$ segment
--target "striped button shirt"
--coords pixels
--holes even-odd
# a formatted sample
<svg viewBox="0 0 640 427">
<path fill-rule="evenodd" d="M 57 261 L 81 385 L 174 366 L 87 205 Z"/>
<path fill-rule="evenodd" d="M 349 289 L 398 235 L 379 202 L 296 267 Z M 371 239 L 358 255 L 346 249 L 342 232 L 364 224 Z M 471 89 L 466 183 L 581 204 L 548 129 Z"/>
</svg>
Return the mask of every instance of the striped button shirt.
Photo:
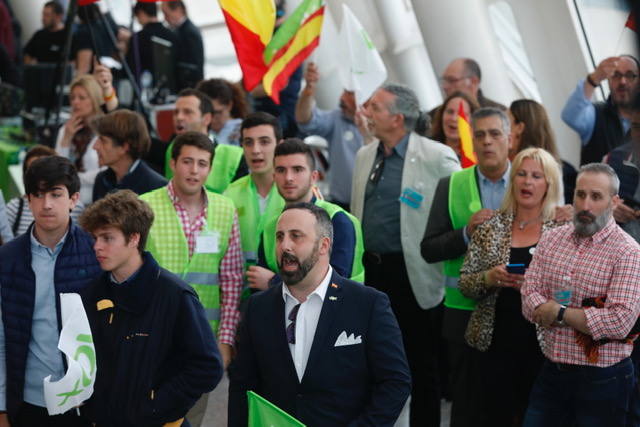
<svg viewBox="0 0 640 427">
<path fill-rule="evenodd" d="M 220 304 L 221 310 L 221 317 L 218 332 L 218 340 L 224 344 L 234 345 L 235 335 L 240 316 L 239 309 L 240 298 L 243 286 L 243 272 L 244 260 L 241 248 L 237 214 L 234 214 L 234 220 L 229 239 L 227 251 L 221 261 L 219 271 L 221 298 Z M 177 214 L 188 242 L 190 258 L 195 250 L 196 239 L 198 234 L 206 222 L 208 204 L 206 199 L 201 211 L 192 223 L 189 218 L 188 211 L 181 205 L 178 197 L 175 192 L 172 179 L 167 186 L 167 190 Z"/>
<path fill-rule="evenodd" d="M 571 289 L 570 307 L 576 308 L 581 307 L 584 298 L 607 296 L 605 307 L 600 309 L 593 307 L 585 308 L 586 324 L 594 341 L 606 338 L 616 340 L 625 338 L 640 315 L 640 246 L 611 219 L 604 228 L 589 238 L 579 238 L 574 232 L 574 225 L 570 224 L 545 232 L 541 238 L 525 277 L 525 283 L 521 289 L 523 315 L 531 322 L 535 308 L 551 299 L 555 291 Z M 543 353 L 553 362 L 604 367 L 613 365 L 631 354 L 633 345 L 620 342 L 610 342 L 599 347 L 599 360 L 595 363 L 589 363 L 582 347 L 576 343 L 575 331 L 572 327 L 555 325 L 548 328 L 541 328 L 540 340 Z"/>
</svg>

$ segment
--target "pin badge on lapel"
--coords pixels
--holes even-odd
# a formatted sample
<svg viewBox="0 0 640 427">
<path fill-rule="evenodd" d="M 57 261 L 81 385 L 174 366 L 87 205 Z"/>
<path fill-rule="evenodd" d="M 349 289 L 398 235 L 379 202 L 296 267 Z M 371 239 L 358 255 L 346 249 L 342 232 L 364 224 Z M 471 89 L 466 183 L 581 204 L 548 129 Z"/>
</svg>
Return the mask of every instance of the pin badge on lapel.
<svg viewBox="0 0 640 427">
<path fill-rule="evenodd" d="M 328 298 L 332 301 L 336 301 L 337 299 L 338 298 L 334 296 L 331 296 Z"/>
<path fill-rule="evenodd" d="M 338 288 L 338 285 L 334 283 L 331 283 L 331 287 L 336 288 Z"/>
</svg>

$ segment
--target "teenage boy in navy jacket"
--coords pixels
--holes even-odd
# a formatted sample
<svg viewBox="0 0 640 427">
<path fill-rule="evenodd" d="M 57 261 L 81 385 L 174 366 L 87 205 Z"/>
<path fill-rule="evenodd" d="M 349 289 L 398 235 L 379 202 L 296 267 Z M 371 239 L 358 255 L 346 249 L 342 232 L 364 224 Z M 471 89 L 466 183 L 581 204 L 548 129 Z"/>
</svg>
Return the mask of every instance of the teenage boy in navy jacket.
<svg viewBox="0 0 640 427">
<path fill-rule="evenodd" d="M 87 416 L 99 426 L 157 426 L 175 422 L 179 425 L 189 426 L 184 416 L 201 395 L 214 389 L 221 379 L 223 368 L 217 344 L 195 291 L 183 281 L 158 265 L 150 253 L 144 251 L 149 230 L 153 221 L 153 213 L 148 205 L 129 190 L 119 190 L 92 204 L 79 219 L 80 225 L 95 237 L 94 249 L 100 266 L 105 272 L 81 294 L 92 331 L 96 352 L 98 370 L 93 394 L 85 409 Z"/>
</svg>

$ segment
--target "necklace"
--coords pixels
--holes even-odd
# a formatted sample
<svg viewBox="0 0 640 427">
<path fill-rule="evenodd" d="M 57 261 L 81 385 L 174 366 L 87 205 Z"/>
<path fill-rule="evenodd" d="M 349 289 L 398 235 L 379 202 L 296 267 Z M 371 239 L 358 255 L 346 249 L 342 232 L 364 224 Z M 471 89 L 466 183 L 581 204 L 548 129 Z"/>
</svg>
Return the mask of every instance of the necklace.
<svg viewBox="0 0 640 427">
<path fill-rule="evenodd" d="M 541 216 L 538 217 L 524 221 L 519 221 L 518 224 L 518 229 L 520 230 L 524 230 L 524 229 L 527 225 L 531 223 L 536 222 L 541 219 Z"/>
</svg>

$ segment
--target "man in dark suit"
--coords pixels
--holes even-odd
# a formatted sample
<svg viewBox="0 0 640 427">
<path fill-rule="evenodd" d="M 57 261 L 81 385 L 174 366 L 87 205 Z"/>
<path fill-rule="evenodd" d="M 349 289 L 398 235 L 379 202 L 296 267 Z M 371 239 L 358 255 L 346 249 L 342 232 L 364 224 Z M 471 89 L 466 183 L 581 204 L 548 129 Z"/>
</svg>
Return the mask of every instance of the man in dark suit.
<svg viewBox="0 0 640 427">
<path fill-rule="evenodd" d="M 298 203 L 285 208 L 278 222 L 276 234 L 279 271 L 284 283 L 251 297 L 238 337 L 237 357 L 230 367 L 229 426 L 247 426 L 247 391 L 252 390 L 304 423 L 311 426 L 360 424 L 393 426 L 410 392 L 411 380 L 400 331 L 385 294 L 343 278 L 332 271 L 329 261 L 333 235 L 331 221 L 325 210 L 309 203 Z"/>
<path fill-rule="evenodd" d="M 188 18 L 185 3 L 180 0 L 164 1 L 161 6 L 165 19 L 178 38 L 178 46 L 176 50 L 177 72 L 177 90 L 189 87 L 193 87 L 204 78 L 204 46 L 202 36 L 198 27 Z"/>
</svg>

